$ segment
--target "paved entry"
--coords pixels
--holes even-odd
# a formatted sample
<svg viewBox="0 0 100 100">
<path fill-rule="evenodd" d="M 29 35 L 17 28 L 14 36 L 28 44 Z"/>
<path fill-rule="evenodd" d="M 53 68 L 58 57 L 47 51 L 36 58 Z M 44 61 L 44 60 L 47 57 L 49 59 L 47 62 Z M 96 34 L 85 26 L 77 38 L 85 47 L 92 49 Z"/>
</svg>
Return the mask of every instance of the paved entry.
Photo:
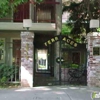
<svg viewBox="0 0 100 100">
<path fill-rule="evenodd" d="M 92 88 L 87 87 L 83 86 L 85 87 L 79 86 L 81 87 L 77 86 L 79 87 L 63 86 L 57 86 L 49 87 L 51 86 L 44 87 L 46 86 L 42 87 L 44 86 L 40 87 L 26 88 L 8 89 L 0 89 L 0 100 L 92 100 L 92 94 L 96 92 L 98 95 L 100 91 L 100 88 L 93 88 L 91 87 Z M 96 99 L 95 97 L 93 100 L 100 100 L 100 98 Z"/>
<path fill-rule="evenodd" d="M 42 73 L 44 72 L 36 73 L 35 72 L 35 76 L 34 80 L 35 78 L 34 83 L 35 81 L 34 86 L 47 86 L 62 85 L 86 85 L 86 70 L 76 69 L 61 69 L 62 73 L 61 71 L 61 80 L 58 80 L 56 77 L 51 75 L 52 74 L 47 72 L 46 74 L 46 72 Z"/>
</svg>

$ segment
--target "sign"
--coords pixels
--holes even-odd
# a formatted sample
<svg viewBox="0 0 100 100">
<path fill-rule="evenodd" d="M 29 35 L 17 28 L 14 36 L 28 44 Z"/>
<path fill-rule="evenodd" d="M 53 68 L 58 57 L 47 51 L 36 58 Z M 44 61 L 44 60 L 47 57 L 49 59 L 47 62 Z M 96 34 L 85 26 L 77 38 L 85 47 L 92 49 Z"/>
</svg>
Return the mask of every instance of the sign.
<svg viewBox="0 0 100 100">
<path fill-rule="evenodd" d="M 65 60 L 61 57 L 62 58 L 58 57 L 57 56 L 56 61 L 57 63 L 61 63 L 59 62 L 63 63 L 64 61 Z"/>
<path fill-rule="evenodd" d="M 74 47 L 77 47 L 78 45 L 79 44 L 72 39 L 67 36 L 59 35 L 57 36 L 56 36 L 45 42 L 44 45 L 47 46 L 52 44 L 58 41 L 63 41 L 70 45 Z"/>
<path fill-rule="evenodd" d="M 94 100 L 100 100 L 100 91 L 99 93 L 93 92 L 91 95 L 91 99 Z"/>
</svg>

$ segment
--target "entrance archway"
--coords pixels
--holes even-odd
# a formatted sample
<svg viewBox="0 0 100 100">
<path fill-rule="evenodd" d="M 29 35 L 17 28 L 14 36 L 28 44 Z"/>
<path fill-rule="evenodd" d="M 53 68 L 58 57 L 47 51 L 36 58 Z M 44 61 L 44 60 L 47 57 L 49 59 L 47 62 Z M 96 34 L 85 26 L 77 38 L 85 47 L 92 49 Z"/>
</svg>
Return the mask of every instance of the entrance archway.
<svg viewBox="0 0 100 100">
<path fill-rule="evenodd" d="M 70 65 L 70 64 L 74 63 L 72 64 L 78 64 L 80 66 L 82 63 L 85 67 L 86 62 L 85 57 L 86 59 L 86 48 L 85 44 L 80 44 L 75 41 L 67 36 L 63 36 L 57 35 L 59 36 L 54 36 L 47 38 L 45 36 L 44 40 L 44 44 L 42 48 L 41 46 L 41 51 L 46 50 L 47 50 L 47 54 L 48 70 L 44 69 L 46 70 L 41 69 L 40 71 L 36 71 L 36 64 L 35 67 L 35 80 L 34 82 L 35 86 L 46 85 L 52 85 L 71 84 L 69 81 L 70 81 L 69 69 Z M 55 55 L 54 50 L 54 46 L 53 44 L 60 41 L 61 43 L 61 57 L 63 57 L 64 61 L 65 62 L 60 65 L 60 68 L 61 66 L 60 71 L 61 73 L 59 74 L 56 70 L 56 69 L 59 70 L 59 67 L 55 66 L 54 65 L 55 60 L 54 57 Z M 75 80 L 76 81 L 77 79 L 77 83 L 73 82 L 72 84 L 81 84 L 84 82 L 82 81 L 85 79 L 85 80 L 84 84 L 86 84 L 86 80 L 86 74 L 85 76 L 83 75 L 83 73 L 82 71 L 78 71 L 80 75 L 81 73 L 83 76 L 80 78 L 80 77 Z M 60 77 L 61 78 L 60 80 L 56 77 Z M 36 62 L 37 60 L 39 64 L 39 60 L 36 59 Z M 77 72 L 76 70 L 74 72 L 75 72 L 76 71 L 76 73 L 78 76 Z M 38 45 L 39 47 L 39 43 L 38 41 Z M 84 78 L 82 77 L 84 76 L 84 77 L 85 77 L 85 78 Z M 70 80 L 73 81 L 73 79 Z M 81 67 L 83 67 L 82 65 Z M 72 73 L 74 74 L 75 74 L 75 73 Z M 75 75 L 71 75 L 73 76 Z M 83 79 L 81 80 L 79 79 Z M 39 51 L 39 48 L 38 49 Z M 35 53 L 36 55 L 36 52 Z M 55 68 L 56 67 L 58 68 Z"/>
</svg>

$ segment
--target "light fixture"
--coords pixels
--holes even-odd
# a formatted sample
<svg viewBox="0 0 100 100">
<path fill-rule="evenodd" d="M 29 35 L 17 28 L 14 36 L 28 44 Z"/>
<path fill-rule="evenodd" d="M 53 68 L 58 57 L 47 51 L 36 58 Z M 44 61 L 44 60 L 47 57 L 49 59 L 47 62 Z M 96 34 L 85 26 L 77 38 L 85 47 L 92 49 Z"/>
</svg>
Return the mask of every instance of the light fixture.
<svg viewBox="0 0 100 100">
<path fill-rule="evenodd" d="M 99 28 L 99 20 L 93 19 L 91 19 L 90 22 L 90 28 Z"/>
<path fill-rule="evenodd" d="M 32 25 L 32 20 L 30 19 L 23 19 L 23 28 L 27 29 L 28 31 L 29 29 Z"/>
</svg>

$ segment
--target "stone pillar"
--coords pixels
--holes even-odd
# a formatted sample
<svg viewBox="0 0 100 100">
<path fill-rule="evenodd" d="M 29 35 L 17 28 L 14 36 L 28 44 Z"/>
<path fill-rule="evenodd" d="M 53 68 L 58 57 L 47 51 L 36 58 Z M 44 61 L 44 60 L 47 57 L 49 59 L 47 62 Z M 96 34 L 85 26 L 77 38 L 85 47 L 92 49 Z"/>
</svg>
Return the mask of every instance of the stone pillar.
<svg viewBox="0 0 100 100">
<path fill-rule="evenodd" d="M 98 54 L 93 54 L 93 48 L 94 48 L 98 47 L 100 51 L 100 33 L 96 32 L 92 32 L 94 33 L 88 33 L 87 40 L 88 38 L 88 48 L 87 49 L 88 53 L 88 57 L 87 61 L 88 59 L 87 66 L 87 85 L 90 86 L 96 86 L 100 87 L 100 53 Z"/>
<path fill-rule="evenodd" d="M 61 4 L 56 4 L 56 22 L 57 34 L 58 36 L 61 32 L 62 28 L 62 0 L 57 0 L 55 1 L 60 3 Z"/>
<path fill-rule="evenodd" d="M 56 30 L 56 35 L 59 35 L 61 33 L 62 27 L 62 0 L 57 0 L 55 1 L 60 3 L 61 4 L 56 4 L 56 28 L 57 32 Z M 56 61 L 56 58 L 60 56 L 59 53 L 60 55 L 59 51 L 60 51 L 59 45 L 60 47 L 59 42 L 56 42 L 54 48 L 55 52 L 54 57 L 55 62 L 54 65 L 55 66 L 54 69 L 54 74 L 55 78 L 59 80 L 59 67 L 62 67 L 60 66 L 59 65 Z"/>
<path fill-rule="evenodd" d="M 33 49 L 34 51 L 33 42 L 34 34 L 31 32 L 21 32 L 21 86 L 24 87 L 33 87 L 33 57 L 34 59 L 33 54 Z"/>
<path fill-rule="evenodd" d="M 55 61 L 54 66 L 55 66 L 54 69 L 54 75 L 57 80 L 59 80 L 59 65 L 56 61 L 56 58 L 59 57 L 59 42 L 56 42 L 54 45 L 54 51 L 55 49 L 54 58 Z"/>
</svg>

